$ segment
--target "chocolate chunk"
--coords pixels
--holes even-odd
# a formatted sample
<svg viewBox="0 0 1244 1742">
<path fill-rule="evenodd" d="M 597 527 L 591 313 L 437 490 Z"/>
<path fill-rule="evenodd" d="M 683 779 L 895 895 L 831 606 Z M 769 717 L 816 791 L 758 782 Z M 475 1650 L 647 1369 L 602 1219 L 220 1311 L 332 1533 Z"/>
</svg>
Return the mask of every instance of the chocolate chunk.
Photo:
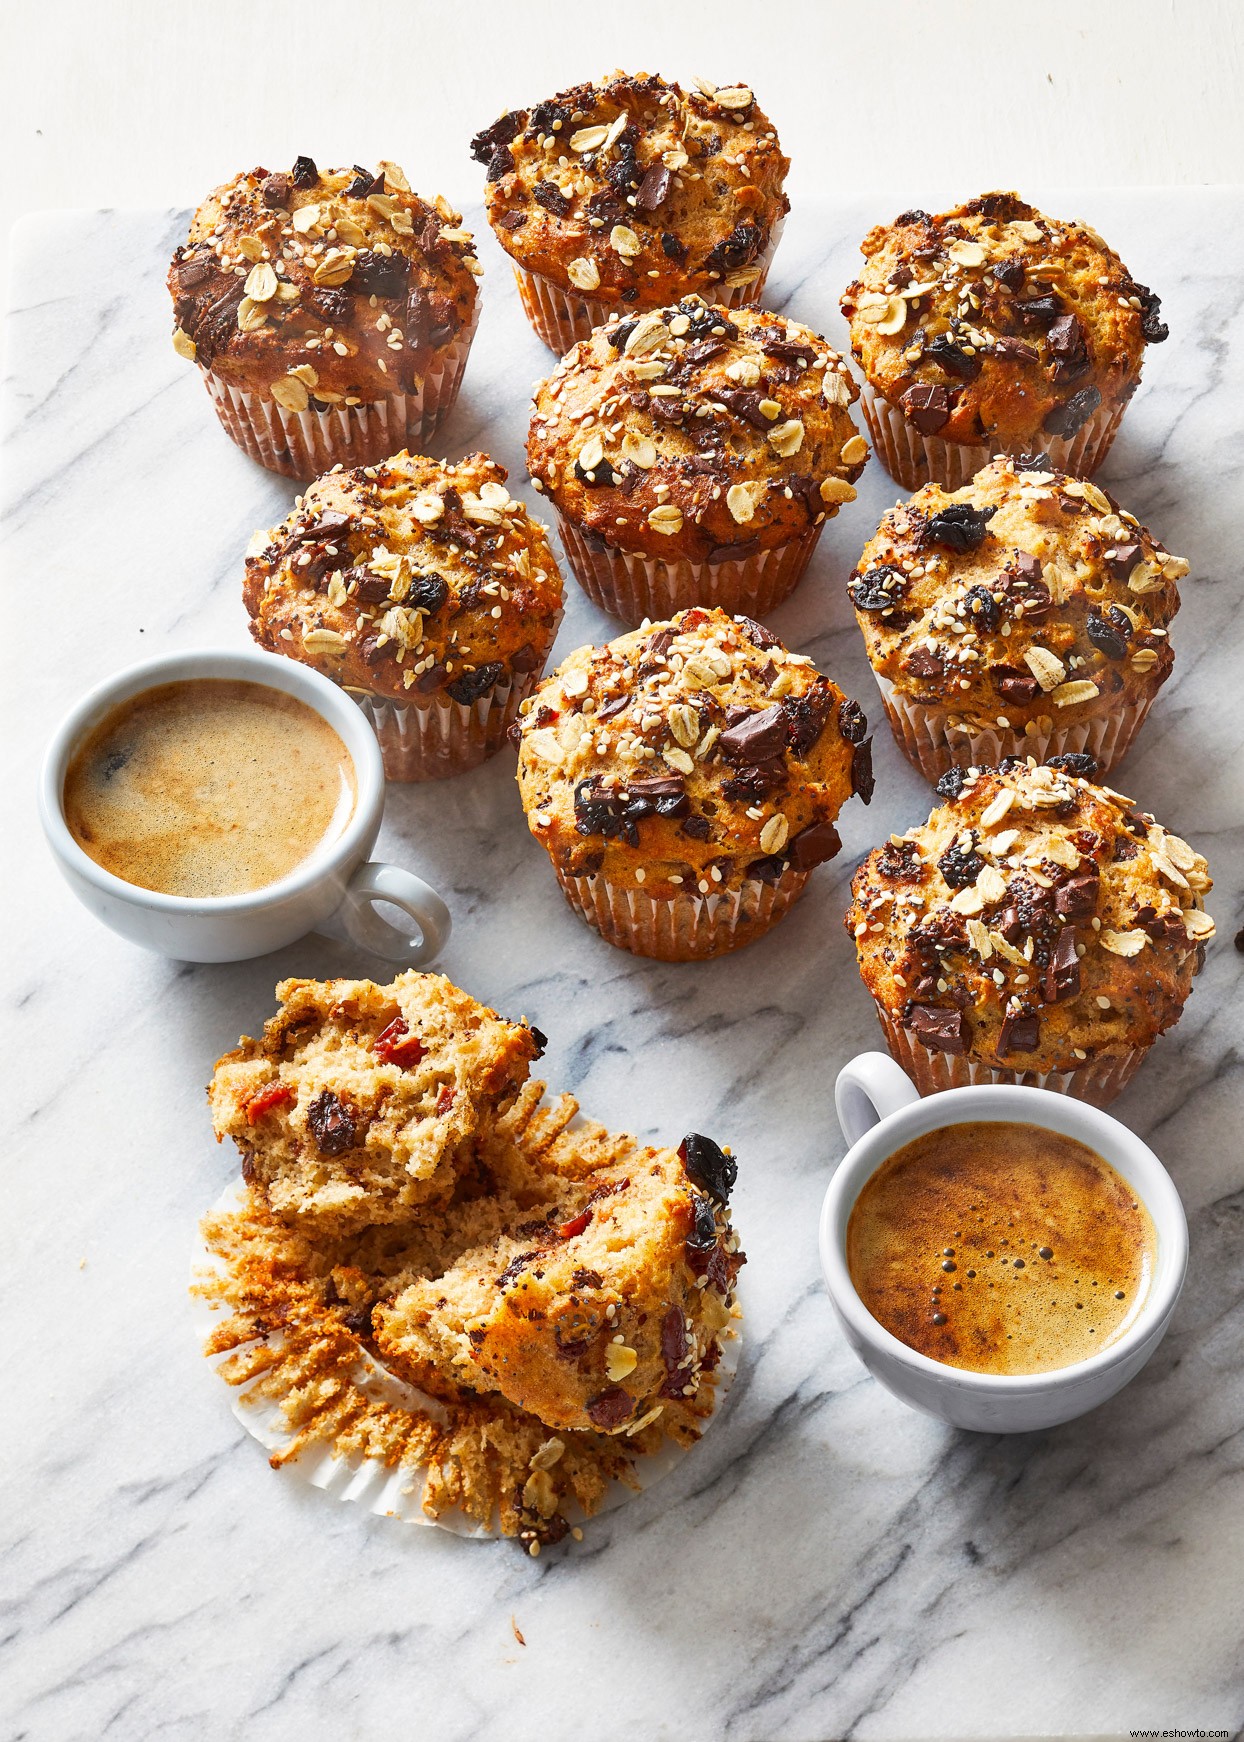
<svg viewBox="0 0 1244 1742">
<path fill-rule="evenodd" d="M 937 862 L 945 882 L 955 890 L 974 885 L 986 863 L 976 849 L 976 835 L 972 832 L 969 844 L 965 847 L 953 843 Z"/>
<path fill-rule="evenodd" d="M 1087 362 L 1084 331 L 1077 317 L 1070 311 L 1056 318 L 1047 329 L 1046 342 L 1051 355 L 1065 363 Z"/>
<path fill-rule="evenodd" d="M 505 114 L 487 128 L 476 133 L 470 140 L 470 152 L 473 159 L 482 164 L 488 164 L 499 145 L 508 145 L 522 129 L 527 119 L 525 112 L 517 111 Z"/>
<path fill-rule="evenodd" d="M 414 687 L 420 693 L 427 694 L 438 690 L 443 686 L 449 672 L 446 665 L 438 662 L 423 671 L 417 679 Z"/>
<path fill-rule="evenodd" d="M 1098 761 L 1090 752 L 1058 753 L 1046 759 L 1047 765 L 1068 775 L 1081 777 L 1091 781 L 1096 779 L 1098 772 Z"/>
<path fill-rule="evenodd" d="M 736 614 L 733 620 L 753 645 L 762 650 L 780 646 L 779 638 L 765 626 L 744 615 Z"/>
<path fill-rule="evenodd" d="M 291 192 L 291 178 L 286 174 L 274 173 L 263 180 L 260 190 L 264 205 L 272 210 L 287 206 Z"/>
<path fill-rule="evenodd" d="M 588 1400 L 586 1407 L 590 1419 L 597 1428 L 606 1431 L 616 1428 L 631 1417 L 636 1401 L 620 1386 L 612 1385 Z"/>
<path fill-rule="evenodd" d="M 905 666 L 908 673 L 916 678 L 926 680 L 939 680 L 944 676 L 945 668 L 942 655 L 937 651 L 922 644 L 914 648 L 906 659 Z"/>
<path fill-rule="evenodd" d="M 901 601 L 905 594 L 909 579 L 901 570 L 890 564 L 883 564 L 851 577 L 846 590 L 856 610 L 871 612 L 889 610 Z"/>
<path fill-rule="evenodd" d="M 843 701 L 839 708 L 838 725 L 840 734 L 845 741 L 854 744 L 861 742 L 867 733 L 867 719 L 863 709 L 858 703 L 848 698 Z"/>
<path fill-rule="evenodd" d="M 992 675 L 993 685 L 1000 697 L 1017 705 L 1028 705 L 1040 695 L 1041 687 L 1037 679 L 1029 672 L 1022 672 L 1017 668 L 1005 665 L 994 668 Z"/>
<path fill-rule="evenodd" d="M 998 1056 L 1006 1057 L 1016 1053 L 1031 1053 L 1037 1051 L 1039 1044 L 1039 1019 L 1036 1014 L 1026 1013 L 1007 1014 L 1002 1024 L 998 1045 Z"/>
<path fill-rule="evenodd" d="M 1127 542 L 1110 547 L 1104 558 L 1104 564 L 1113 577 L 1125 581 L 1143 557 L 1143 546 L 1138 542 Z"/>
<path fill-rule="evenodd" d="M 350 1111 L 331 1090 L 324 1089 L 312 1100 L 307 1111 L 307 1121 L 321 1155 L 337 1156 L 355 1147 L 359 1141 L 355 1120 Z"/>
<path fill-rule="evenodd" d="M 726 1203 L 737 1180 L 737 1164 L 714 1141 L 696 1133 L 688 1133 L 677 1149 L 687 1177 L 719 1203 Z"/>
<path fill-rule="evenodd" d="M 758 390 L 741 388 L 714 388 L 714 398 L 734 412 L 746 422 L 759 429 L 768 430 L 771 426 L 771 420 L 759 409 L 763 395 Z"/>
<path fill-rule="evenodd" d="M 502 676 L 503 668 L 499 662 L 488 662 L 468 672 L 461 673 L 446 686 L 446 692 L 453 700 L 466 705 L 472 704 L 481 697 L 491 691 Z"/>
<path fill-rule="evenodd" d="M 353 168 L 353 178 L 343 191 L 347 196 L 362 199 L 366 199 L 374 194 L 381 194 L 384 190 L 384 177 L 383 172 L 375 174 L 363 167 L 356 164 Z"/>
<path fill-rule="evenodd" d="M 625 801 L 614 791 L 600 787 L 594 780 L 585 780 L 577 783 L 574 794 L 575 827 L 579 834 L 588 837 L 598 835 L 608 839 L 621 839 L 634 848 L 640 844 L 636 820 L 628 815 Z"/>
<path fill-rule="evenodd" d="M 486 173 L 486 184 L 492 184 L 500 180 L 515 167 L 512 153 L 508 145 L 498 144 L 488 161 Z"/>
<path fill-rule="evenodd" d="M 682 1397 L 685 1388 L 690 1382 L 690 1372 L 683 1365 L 687 1358 L 688 1348 L 685 1317 L 681 1306 L 672 1303 L 667 1309 L 661 1324 L 661 1352 L 666 1375 L 660 1395 L 672 1398 Z"/>
<path fill-rule="evenodd" d="M 1042 426 L 1045 431 L 1068 439 L 1075 435 L 1101 404 L 1102 396 L 1097 387 L 1091 385 L 1081 389 L 1060 405 L 1056 405 L 1047 413 Z"/>
<path fill-rule="evenodd" d="M 951 407 L 950 395 L 945 387 L 938 385 L 917 384 L 909 388 L 900 396 L 899 403 L 906 417 L 923 434 L 933 434 L 942 428 L 950 415 Z"/>
<path fill-rule="evenodd" d="M 797 871 L 807 871 L 834 858 L 841 849 L 841 839 L 832 821 L 810 825 L 795 836 L 788 844 L 787 850 L 791 863 Z"/>
<path fill-rule="evenodd" d="M 906 1024 L 919 1042 L 928 1048 L 959 1056 L 967 1051 L 965 1020 L 962 1011 L 921 1004 L 912 1004 Z"/>
<path fill-rule="evenodd" d="M 760 538 L 753 537 L 730 544 L 711 547 L 705 559 L 710 566 L 728 561 L 741 560 L 756 553 L 760 548 Z M 658 404 L 668 404 L 670 401 L 659 401 Z"/>
<path fill-rule="evenodd" d="M 1117 606 L 1109 605 L 1101 611 L 1090 609 L 1086 624 L 1086 633 L 1093 646 L 1107 658 L 1116 661 L 1124 658 L 1128 651 L 1131 628 L 1129 620 Z"/>
<path fill-rule="evenodd" d="M 378 574 L 362 566 L 356 566 L 348 570 L 345 579 L 353 588 L 352 596 L 361 603 L 374 604 L 388 601 L 391 588 L 390 576 Z"/>
<path fill-rule="evenodd" d="M 1025 299 L 1016 298 L 1011 305 L 1026 328 L 1047 329 L 1058 317 L 1063 307 L 1061 300 L 1054 292 Z"/>
<path fill-rule="evenodd" d="M 323 512 L 318 519 L 307 522 L 287 535 L 287 545 L 292 545 L 300 542 L 326 540 L 351 524 L 351 515 L 332 510 Z"/>
<path fill-rule="evenodd" d="M 521 211 L 512 211 L 500 215 L 493 220 L 496 227 L 507 231 L 514 231 L 524 226 L 527 221 L 527 214 Z"/>
<path fill-rule="evenodd" d="M 674 638 L 674 633 L 666 628 L 654 632 L 644 645 L 644 654 L 646 659 L 651 660 L 662 659 L 672 645 Z"/>
<path fill-rule="evenodd" d="M 1096 910 L 1099 888 L 1099 878 L 1096 870 L 1077 872 L 1055 889 L 1054 904 L 1056 913 L 1067 920 L 1081 920 L 1091 918 Z"/>
<path fill-rule="evenodd" d="M 711 824 L 709 818 L 705 816 L 690 816 L 685 818 L 681 826 L 681 832 L 688 837 L 700 841 L 708 841 L 711 836 Z"/>
<path fill-rule="evenodd" d="M 572 209 L 572 202 L 556 184 L 546 179 L 535 184 L 533 191 L 533 198 L 540 206 L 558 216 L 567 216 Z"/>
<path fill-rule="evenodd" d="M 998 357 L 1021 361 L 1035 362 L 1039 360 L 1039 354 L 1035 347 L 1014 336 L 1001 336 L 994 340 L 992 347 L 992 354 Z"/>
<path fill-rule="evenodd" d="M 292 186 L 302 189 L 315 185 L 319 178 L 319 174 L 316 164 L 310 157 L 300 155 L 296 158 L 291 174 Z"/>
<path fill-rule="evenodd" d="M 931 542 L 950 550 L 964 553 L 974 551 L 981 546 L 988 531 L 989 522 L 997 511 L 997 508 L 977 508 L 969 503 L 952 503 L 932 515 L 925 526 L 922 542 Z"/>
<path fill-rule="evenodd" d="M 1061 931 L 1046 970 L 1043 985 L 1043 993 L 1047 1002 L 1056 1003 L 1079 994 L 1081 987 L 1081 968 L 1077 950 L 1077 932 L 1075 926 L 1067 925 Z"/>
<path fill-rule="evenodd" d="M 686 810 L 689 802 L 681 776 L 655 777 L 628 780 L 626 787 L 627 799 L 624 814 L 635 819 L 650 814 L 677 815 Z"/>
<path fill-rule="evenodd" d="M 787 735 L 787 713 L 780 703 L 750 714 L 722 733 L 718 743 L 721 752 L 731 763 L 760 764 L 778 756 L 785 746 Z"/>
<path fill-rule="evenodd" d="M 648 212 L 656 211 L 665 203 L 671 184 L 671 172 L 659 158 L 648 167 L 635 193 L 635 205 L 640 210 Z"/>
<path fill-rule="evenodd" d="M 745 869 L 747 877 L 764 883 L 771 886 L 776 885 L 789 867 L 789 860 L 782 854 L 775 854 L 762 857 L 750 862 Z"/>
<path fill-rule="evenodd" d="M 875 780 L 872 763 L 872 740 L 868 739 L 854 745 L 851 766 L 851 776 L 853 789 L 865 805 L 870 804 L 875 790 Z"/>
<path fill-rule="evenodd" d="M 661 242 L 662 250 L 666 257 L 679 262 L 685 260 L 688 251 L 686 247 L 675 234 L 667 231 L 661 233 Z"/>
<path fill-rule="evenodd" d="M 1008 905 L 994 917 L 993 926 L 1008 943 L 1016 945 L 1024 934 L 1024 927 L 1016 906 Z"/>
</svg>

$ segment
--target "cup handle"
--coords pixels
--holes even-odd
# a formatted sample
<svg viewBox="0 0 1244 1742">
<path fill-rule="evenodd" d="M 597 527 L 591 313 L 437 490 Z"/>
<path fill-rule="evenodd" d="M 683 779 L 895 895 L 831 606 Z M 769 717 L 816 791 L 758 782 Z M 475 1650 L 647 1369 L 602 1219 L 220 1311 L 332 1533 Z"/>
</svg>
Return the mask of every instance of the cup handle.
<svg viewBox="0 0 1244 1742">
<path fill-rule="evenodd" d="M 852 1146 L 885 1117 L 920 1099 L 919 1093 L 907 1075 L 891 1057 L 878 1051 L 869 1051 L 856 1056 L 841 1069 L 835 1083 L 835 1103 L 838 1120 L 848 1146 Z"/>
<path fill-rule="evenodd" d="M 342 903 L 335 913 L 317 928 L 322 934 L 347 941 L 399 967 L 421 967 L 433 961 L 442 951 L 450 935 L 452 920 L 445 902 L 427 883 L 407 870 L 388 862 L 370 861 L 360 866 L 350 878 Z M 381 900 L 402 910 L 413 922 L 419 937 L 411 938 L 406 931 L 381 916 L 373 903 Z"/>
</svg>

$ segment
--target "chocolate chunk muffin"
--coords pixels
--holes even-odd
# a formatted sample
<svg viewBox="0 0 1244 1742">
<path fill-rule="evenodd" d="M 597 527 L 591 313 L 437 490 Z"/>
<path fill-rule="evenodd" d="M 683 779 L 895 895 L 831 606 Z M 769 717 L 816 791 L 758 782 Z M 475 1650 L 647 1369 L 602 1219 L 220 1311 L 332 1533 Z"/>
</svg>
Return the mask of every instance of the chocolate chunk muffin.
<svg viewBox="0 0 1244 1742">
<path fill-rule="evenodd" d="M 174 344 L 179 354 L 197 363 L 224 427 L 238 445 L 268 470 L 307 480 L 335 465 L 372 465 L 406 445 L 421 446 L 448 413 L 456 399 L 479 310 L 475 278 L 481 270 L 460 215 L 440 197 L 430 204 L 414 194 L 397 164 L 320 172 L 310 158 L 300 156 L 288 173 L 256 168 L 213 191 L 194 214 L 187 243 L 175 253 L 168 280 L 175 316 Z"/>
<path fill-rule="evenodd" d="M 609 943 L 671 962 L 719 955 L 762 936 L 801 894 L 811 870 L 841 848 L 833 820 L 852 791 L 868 802 L 874 789 L 865 714 L 804 656 L 788 653 L 772 633 L 751 620 L 697 608 L 670 620 L 573 653 L 520 709 L 518 780 L 530 830 L 545 848 L 568 901 Z"/>
<path fill-rule="evenodd" d="M 232 1137 L 243 1157 L 243 1174 L 277 1215 L 334 1237 L 368 1226 L 404 1221 L 416 1207 L 446 1203 L 458 1185 L 465 1159 L 464 1148 L 484 1117 L 512 1101 L 543 1045 L 530 1026 L 504 1020 L 440 976 L 409 971 L 383 987 L 367 981 L 287 979 L 276 987 L 281 1010 L 265 1024 L 262 1039 L 245 1038 L 218 1061 L 208 1093 L 217 1141 Z"/>
<path fill-rule="evenodd" d="M 1205 859 L 1123 796 L 1091 782 L 1092 758 L 1068 754 L 1048 766 L 1015 760 L 998 769 L 954 769 L 938 783 L 944 802 L 927 821 L 872 852 L 856 873 L 846 923 L 855 938 L 861 976 L 872 994 L 892 1054 L 925 1093 L 970 1082 L 1025 1081 L 1104 1105 L 1124 1087 L 1158 1035 L 1178 1021 L 1215 925 L 1201 903 L 1211 884 Z"/>
<path fill-rule="evenodd" d="M 701 81 L 689 92 L 656 76 L 615 74 L 601 84 L 581 84 L 530 108 L 511 110 L 471 140 L 472 154 L 486 167 L 487 214 L 498 240 L 511 257 L 525 309 L 537 334 L 559 355 L 618 310 L 632 313 L 661 307 L 692 291 L 731 308 L 759 300 L 788 204 L 782 189 L 790 161 L 783 156 L 775 131 L 744 83 L 715 88 Z"/>
<path fill-rule="evenodd" d="M 995 455 L 1045 452 L 1057 468 L 1087 477 L 1102 463 L 1140 378 L 1145 346 L 1167 338 L 1158 296 L 1131 276 L 1116 253 L 1086 224 L 1051 219 L 1012 194 L 994 192 L 936 216 L 915 209 L 873 229 L 860 245 L 867 265 L 841 298 L 854 352 L 865 372 L 864 414 L 886 468 L 908 490 L 932 480 L 954 490 L 965 483 Z"/>
<path fill-rule="evenodd" d="M 244 597 L 254 638 L 267 649 L 312 664 L 348 690 L 376 727 L 389 779 L 410 782 L 444 777 L 475 766 L 498 750 L 522 700 L 539 680 L 562 614 L 562 581 L 543 526 L 505 488 L 506 470 L 486 455 L 473 453 L 454 465 L 403 452 L 379 465 L 329 473 L 311 486 L 279 527 L 254 535 L 247 555 Z"/>
<path fill-rule="evenodd" d="M 616 1480 L 637 1491 L 703 1432 L 725 1387 L 740 1314 L 734 1286 L 744 1260 L 728 1207 L 737 1167 L 729 1151 L 693 1132 L 675 1147 L 649 1145 L 580 1117 L 572 1096 L 545 1098 L 545 1084 L 523 1079 L 544 1038 L 524 1023 L 508 1023 L 438 976 L 407 973 L 385 987 L 365 981 L 290 981 L 277 988 L 283 1006 L 263 1035 L 220 1060 L 210 1093 L 217 1132 L 235 1137 L 243 1154 L 243 1180 L 204 1222 L 205 1260 L 193 1288 L 218 1314 L 205 1349 L 224 1378 L 273 1415 L 263 1435 L 274 1469 L 297 1458 L 309 1474 L 344 1456 L 374 1497 L 393 1478 L 397 1511 L 420 1482 L 423 1514 L 518 1539 L 533 1555 L 597 1509 Z"/>
<path fill-rule="evenodd" d="M 670 307 L 613 320 L 576 346 L 537 390 L 526 448 L 533 484 L 555 504 L 568 563 L 593 602 L 633 625 L 700 604 L 762 617 L 790 593 L 804 572 L 824 523 L 850 500 L 869 451 L 849 412 L 857 393 L 841 357 L 810 329 L 763 310 L 724 310 L 691 295 Z"/>
<path fill-rule="evenodd" d="M 1174 662 L 1167 628 L 1179 607 L 1178 581 L 1188 573 L 1188 562 L 1170 554 L 1100 487 L 1054 469 L 1039 455 L 1027 460 L 998 459 L 958 491 L 930 483 L 886 514 L 847 585 L 896 740 L 909 759 L 933 781 L 954 764 L 995 765 L 1008 756 L 1031 754 L 1041 761 L 1063 752 L 1090 751 L 1103 774 L 1125 754 Z"/>
</svg>

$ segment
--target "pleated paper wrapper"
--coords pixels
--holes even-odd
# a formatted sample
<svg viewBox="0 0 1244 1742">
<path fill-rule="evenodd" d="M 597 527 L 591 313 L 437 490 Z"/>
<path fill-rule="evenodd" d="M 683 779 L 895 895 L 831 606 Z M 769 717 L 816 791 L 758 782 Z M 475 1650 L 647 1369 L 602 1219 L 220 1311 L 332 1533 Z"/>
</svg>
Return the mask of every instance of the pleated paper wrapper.
<svg viewBox="0 0 1244 1742">
<path fill-rule="evenodd" d="M 392 1465 L 357 1454 L 337 1457 L 327 1444 L 312 1443 L 280 1468 L 279 1475 L 320 1490 L 333 1500 L 357 1504 L 370 1513 L 415 1525 L 436 1526 L 459 1536 L 480 1540 L 498 1539 L 501 1534 L 495 1523 L 487 1527 L 455 1507 L 431 1517 L 421 1506 L 425 1470 L 421 1465 Z M 294 1439 L 279 1401 L 250 1395 L 258 1380 L 231 1388 L 231 1410 L 250 1436 L 271 1453 L 279 1452 Z M 655 1453 L 636 1456 L 632 1469 L 633 1485 L 613 1480 L 591 1519 L 617 1508 L 670 1473 L 695 1446 L 680 1447 L 667 1437 Z M 441 1418 L 443 1406 L 389 1372 L 361 1346 L 356 1381 L 372 1398 Z M 738 1368 L 742 1338 L 737 1329 L 732 1337 L 722 1337 L 711 1412 L 704 1420 L 700 1437 L 716 1418 Z M 196 1334 L 203 1343 L 228 1310 L 192 1293 L 192 1314 Z M 199 1239 L 192 1253 L 192 1284 L 221 1273 L 221 1260 Z M 230 1214 L 244 1207 L 245 1190 L 240 1180 L 232 1183 L 212 1207 L 213 1215 Z M 572 1526 L 588 1522 L 588 1517 L 572 1502 L 562 1509 Z M 230 1357 L 213 1357 L 214 1366 Z"/>
<path fill-rule="evenodd" d="M 653 898 L 641 889 L 611 883 L 601 875 L 558 878 L 571 906 L 609 943 L 638 955 L 666 961 L 688 961 L 716 957 L 755 941 L 778 922 L 801 893 L 811 873 L 790 868 L 773 884 L 750 878 L 737 892 L 690 893 L 671 899 Z"/>
<path fill-rule="evenodd" d="M 392 782 L 411 783 L 448 778 L 476 767 L 500 750 L 523 702 L 539 685 L 542 668 L 515 674 L 472 703 L 459 703 L 441 693 L 420 703 L 402 701 L 353 688 L 347 691 L 370 721 L 382 751 L 386 778 Z"/>
</svg>

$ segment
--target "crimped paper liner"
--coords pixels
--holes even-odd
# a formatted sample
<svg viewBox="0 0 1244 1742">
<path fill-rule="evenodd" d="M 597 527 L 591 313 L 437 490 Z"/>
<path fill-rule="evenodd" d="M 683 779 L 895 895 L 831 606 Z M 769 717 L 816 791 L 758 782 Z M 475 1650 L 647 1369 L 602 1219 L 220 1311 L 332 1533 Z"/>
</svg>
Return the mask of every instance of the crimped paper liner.
<svg viewBox="0 0 1244 1742">
<path fill-rule="evenodd" d="M 421 1506 L 425 1467 L 389 1464 L 357 1454 L 337 1457 L 327 1444 L 312 1444 L 280 1468 L 280 1472 L 318 1489 L 337 1501 L 356 1503 L 377 1516 L 396 1518 L 405 1523 L 438 1527 L 460 1536 L 484 1541 L 502 1537 L 498 1526 L 484 1526 L 455 1507 L 432 1517 Z M 281 1451 L 293 1438 L 278 1402 L 250 1396 L 263 1375 L 231 1390 L 231 1407 L 239 1423 L 269 1452 Z M 590 1519 L 616 1509 L 670 1473 L 696 1445 L 682 1447 L 666 1436 L 657 1452 L 636 1456 L 631 1472 L 633 1485 L 614 1479 Z M 359 1349 L 358 1381 L 368 1392 L 391 1403 L 412 1405 L 436 1417 L 443 1406 L 384 1369 L 366 1350 Z M 702 1419 L 700 1439 L 717 1417 L 738 1368 L 742 1343 L 741 1331 L 722 1337 L 710 1412 Z M 218 1321 L 231 1310 L 192 1293 L 192 1318 L 196 1336 L 205 1343 Z M 221 1275 L 223 1262 L 199 1238 L 192 1253 L 192 1284 L 200 1281 L 204 1273 Z M 226 1188 L 209 1212 L 214 1215 L 234 1213 L 246 1201 L 244 1183 L 237 1179 Z M 568 1503 L 563 1512 L 573 1526 L 590 1520 L 577 1504 Z M 237 1350 L 210 1360 L 217 1367 Z"/>
<path fill-rule="evenodd" d="M 1115 709 L 1110 713 L 1058 726 L 1056 708 L 1051 704 L 1052 728 L 1046 731 L 966 730 L 954 724 L 955 713 L 913 700 L 898 692 L 891 681 L 874 673 L 895 741 L 910 762 L 933 783 L 952 766 L 996 767 L 1005 756 L 1031 756 L 1041 763 L 1052 755 L 1087 751 L 1097 758 L 1099 773 L 1106 774 L 1126 753 L 1153 703 L 1153 695 Z"/>
<path fill-rule="evenodd" d="M 514 271 L 522 304 L 536 335 L 560 357 L 615 315 L 626 316 L 637 311 L 625 302 L 610 302 L 564 287 L 515 263 Z M 714 306 L 739 308 L 759 303 L 784 225 L 784 217 L 773 226 L 768 244 L 759 261 L 756 276 L 744 284 L 728 286 L 723 282 L 711 284 L 696 293 Z"/>
<path fill-rule="evenodd" d="M 665 961 L 688 961 L 716 957 L 755 941 L 780 920 L 802 891 L 811 873 L 790 868 L 773 884 L 750 878 L 737 892 L 681 895 L 672 899 L 655 899 L 639 889 L 614 885 L 601 876 L 558 877 L 569 903 L 608 942 L 638 955 Z"/>
<path fill-rule="evenodd" d="M 922 1096 L 957 1087 L 980 1084 L 1017 1083 L 1046 1089 L 1104 1107 L 1114 1100 L 1126 1086 L 1149 1049 L 1139 1048 L 1087 1062 L 1076 1070 L 1027 1071 L 995 1068 L 974 1060 L 925 1047 L 913 1038 L 876 999 L 877 1014 L 891 1055 L 912 1080 Z"/>
<path fill-rule="evenodd" d="M 476 767 L 500 750 L 524 700 L 536 689 L 544 666 L 527 673 L 516 673 L 470 705 L 438 694 L 422 704 L 408 703 L 352 688 L 348 692 L 371 723 L 381 748 L 386 778 L 393 782 L 411 783 L 448 778 Z"/>
<path fill-rule="evenodd" d="M 581 530 L 559 514 L 559 530 L 568 564 L 586 595 L 603 610 L 636 628 L 646 619 L 663 620 L 691 606 L 717 607 L 760 619 L 791 594 L 806 570 L 824 523 L 778 546 L 741 559 L 710 564 L 678 556 L 671 561 L 624 551 L 609 545 L 595 550 Z"/>
<path fill-rule="evenodd" d="M 448 414 L 457 398 L 478 319 L 479 301 L 477 297 L 470 321 L 432 359 L 419 390 L 412 394 L 399 393 L 355 406 L 311 406 L 301 413 L 286 411 L 273 398 L 243 389 L 233 381 L 207 368 L 201 372 L 223 426 L 238 446 L 266 469 L 297 480 L 311 480 L 339 463 L 347 468 L 378 464 L 405 448 L 421 451 L 426 440 Z"/>
<path fill-rule="evenodd" d="M 903 414 L 865 381 L 859 399 L 877 456 L 893 479 L 912 492 L 930 481 L 950 490 L 962 488 L 1002 450 L 996 445 L 959 443 L 920 433 Z M 1070 440 L 1038 431 L 1018 451 L 1048 454 L 1053 467 L 1080 477 L 1090 477 L 1105 459 L 1119 426 L 1126 405 L 1110 406 L 1104 402 Z"/>
</svg>

